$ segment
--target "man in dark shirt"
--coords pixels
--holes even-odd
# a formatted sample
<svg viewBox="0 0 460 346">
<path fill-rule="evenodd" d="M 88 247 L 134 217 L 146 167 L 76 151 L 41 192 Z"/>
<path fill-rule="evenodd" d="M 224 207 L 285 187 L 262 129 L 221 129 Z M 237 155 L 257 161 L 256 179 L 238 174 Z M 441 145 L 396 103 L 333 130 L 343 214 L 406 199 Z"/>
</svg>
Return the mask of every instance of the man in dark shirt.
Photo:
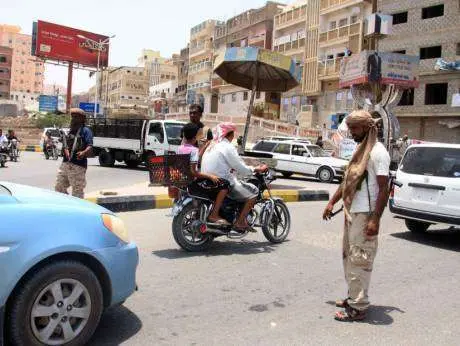
<svg viewBox="0 0 460 346">
<path fill-rule="evenodd" d="M 72 195 L 76 197 L 83 198 L 86 185 L 86 181 L 87 159 L 91 154 L 93 143 L 93 135 L 90 129 L 85 126 L 86 116 L 83 110 L 76 108 L 70 109 L 71 117 L 70 131 L 67 137 L 64 133 L 63 144 L 63 162 L 58 172 L 55 191 L 67 194 L 67 189 L 72 186 Z"/>
</svg>

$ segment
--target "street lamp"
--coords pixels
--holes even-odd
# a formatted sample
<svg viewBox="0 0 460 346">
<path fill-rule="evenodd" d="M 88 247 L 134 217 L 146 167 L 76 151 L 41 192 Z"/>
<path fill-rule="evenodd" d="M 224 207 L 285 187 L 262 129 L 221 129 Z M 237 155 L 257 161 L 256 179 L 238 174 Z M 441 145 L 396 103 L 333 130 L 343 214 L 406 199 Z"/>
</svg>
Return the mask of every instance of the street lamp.
<svg viewBox="0 0 460 346">
<path fill-rule="evenodd" d="M 98 77 L 100 62 L 100 54 L 103 49 L 105 45 L 109 45 L 110 38 L 111 39 L 115 37 L 115 35 L 113 35 L 103 40 L 96 41 L 78 33 L 77 37 L 81 39 L 87 40 L 94 44 L 97 48 L 98 53 L 97 58 L 97 62 L 96 83 L 95 93 L 94 112 L 94 117 L 95 119 L 97 114 L 98 94 L 98 82 L 99 77 Z"/>
</svg>

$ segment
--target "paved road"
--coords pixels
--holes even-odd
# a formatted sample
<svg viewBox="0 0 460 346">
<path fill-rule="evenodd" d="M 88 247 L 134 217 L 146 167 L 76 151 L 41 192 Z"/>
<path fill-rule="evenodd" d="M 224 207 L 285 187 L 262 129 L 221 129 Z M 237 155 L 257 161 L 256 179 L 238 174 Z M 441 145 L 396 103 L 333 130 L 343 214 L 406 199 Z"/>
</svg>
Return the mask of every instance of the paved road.
<svg viewBox="0 0 460 346">
<path fill-rule="evenodd" d="M 373 304 L 368 321 L 350 324 L 337 322 L 331 318 L 336 309 L 330 302 L 345 295 L 345 285 L 342 277 L 341 254 L 341 216 L 329 223 L 323 223 L 319 218 L 325 203 L 289 203 L 293 221 L 293 227 L 288 241 L 277 246 L 268 243 L 261 234 L 255 234 L 242 241 L 219 240 L 215 242 L 211 250 L 203 254 L 188 254 L 180 250 L 173 241 L 170 229 L 171 219 L 165 216 L 166 211 L 160 210 L 121 214 L 140 248 L 140 264 L 137 278 L 140 290 L 121 307 L 115 308 L 105 314 L 91 345 L 369 345 L 458 345 L 459 336 L 460 302 L 458 295 L 460 280 L 459 264 L 460 232 L 444 230 L 416 236 L 406 231 L 401 221 L 393 219 L 387 214 L 384 218 L 370 295 Z"/>
<path fill-rule="evenodd" d="M 43 188 L 53 189 L 54 187 L 57 170 L 62 160 L 55 161 L 51 160 L 45 160 L 44 155 L 40 153 L 22 152 L 20 162 L 8 162 L 8 168 L 4 169 L 0 169 L 0 181 L 2 180 L 31 185 Z M 146 169 L 141 167 L 137 169 L 129 169 L 123 164 L 118 164 L 112 168 L 108 168 L 100 167 L 97 159 L 90 159 L 87 174 L 87 185 L 86 192 L 90 192 L 126 186 L 148 181 L 148 174 Z M 299 176 L 295 176 L 289 179 L 278 179 L 274 184 L 274 189 L 277 185 L 281 184 L 298 188 L 323 189 L 333 192 L 337 184 L 323 184 L 313 179 Z"/>
</svg>

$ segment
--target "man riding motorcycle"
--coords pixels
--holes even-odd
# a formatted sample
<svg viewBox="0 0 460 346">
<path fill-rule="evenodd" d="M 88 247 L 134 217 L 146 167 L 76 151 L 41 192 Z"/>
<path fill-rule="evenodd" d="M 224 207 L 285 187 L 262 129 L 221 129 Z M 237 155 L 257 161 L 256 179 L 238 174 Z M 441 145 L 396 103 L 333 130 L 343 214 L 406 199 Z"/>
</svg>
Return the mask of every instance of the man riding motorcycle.
<svg viewBox="0 0 460 346">
<path fill-rule="evenodd" d="M 256 167 L 247 166 L 239 156 L 236 148 L 232 143 L 235 137 L 236 127 L 233 123 L 222 123 L 217 126 L 215 138 L 203 155 L 201 166 L 201 171 L 206 174 L 211 174 L 230 182 L 230 192 L 228 196 L 232 199 L 239 202 L 245 202 L 243 209 L 234 224 L 234 229 L 238 231 L 247 231 L 250 227 L 247 221 L 247 217 L 250 211 L 254 206 L 259 191 L 257 187 L 252 184 L 238 180 L 236 174 L 237 173 L 242 176 L 247 176 L 255 173 L 261 173 L 268 170 L 268 166 L 264 165 L 260 165 Z"/>
</svg>

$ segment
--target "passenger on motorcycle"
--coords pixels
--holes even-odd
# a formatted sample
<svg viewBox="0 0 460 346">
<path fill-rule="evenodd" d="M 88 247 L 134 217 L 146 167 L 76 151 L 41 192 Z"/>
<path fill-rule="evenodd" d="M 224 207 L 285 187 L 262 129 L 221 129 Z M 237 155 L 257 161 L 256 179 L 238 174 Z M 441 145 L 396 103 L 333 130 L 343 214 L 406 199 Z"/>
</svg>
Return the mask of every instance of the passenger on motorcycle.
<svg viewBox="0 0 460 346">
<path fill-rule="evenodd" d="M 190 154 L 191 173 L 195 180 L 193 184 L 196 184 L 208 193 L 215 201 L 213 208 L 208 218 L 208 221 L 214 223 L 221 225 L 228 225 L 229 223 L 218 215 L 224 200 L 228 193 L 229 183 L 215 175 L 211 174 L 207 174 L 198 170 L 199 156 L 199 150 L 196 145 L 199 128 L 195 123 L 188 123 L 183 128 L 183 142 L 178 150 L 178 154 Z M 210 185 L 206 180 L 213 181 Z"/>
<path fill-rule="evenodd" d="M 239 156 L 236 148 L 232 143 L 235 137 L 236 127 L 233 123 L 220 123 L 217 127 L 213 142 L 207 149 L 203 155 L 201 169 L 203 173 L 215 175 L 230 182 L 230 190 L 229 197 L 238 202 L 244 202 L 245 204 L 240 214 L 234 224 L 234 228 L 239 231 L 244 231 L 251 227 L 247 224 L 247 215 L 253 207 L 259 192 L 257 187 L 252 184 L 238 180 L 236 175 L 237 173 L 241 176 L 249 176 L 255 172 L 259 173 L 267 171 L 269 166 L 263 165 L 255 167 L 248 166 Z"/>
<path fill-rule="evenodd" d="M 8 142 L 8 140 L 6 136 L 4 135 L 3 134 L 2 129 L 0 129 L 0 147 L 3 143 Z"/>
<path fill-rule="evenodd" d="M 9 142 L 13 140 L 14 139 L 19 142 L 20 142 L 16 135 L 15 134 L 14 130 L 8 130 L 8 134 L 7 138 Z"/>
</svg>

